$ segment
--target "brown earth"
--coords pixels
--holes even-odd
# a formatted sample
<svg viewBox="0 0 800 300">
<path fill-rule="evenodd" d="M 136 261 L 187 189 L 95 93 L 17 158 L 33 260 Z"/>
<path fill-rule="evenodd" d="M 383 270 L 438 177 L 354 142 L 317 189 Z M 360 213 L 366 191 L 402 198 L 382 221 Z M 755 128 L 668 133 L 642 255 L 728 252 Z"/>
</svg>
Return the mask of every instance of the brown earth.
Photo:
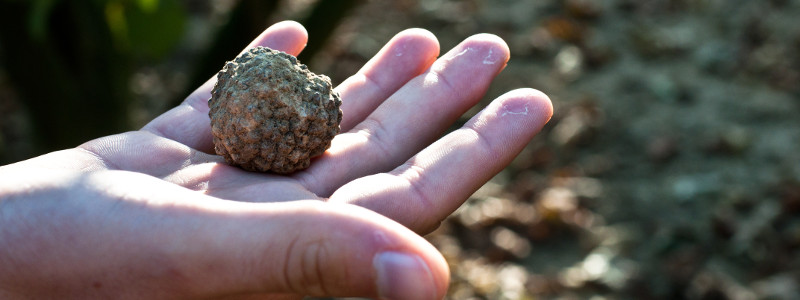
<svg viewBox="0 0 800 300">
<path fill-rule="evenodd" d="M 698 0 L 536 1 L 514 0 L 492 1 L 375 1 L 362 6 L 340 27 L 325 56 L 319 55 L 310 65 L 340 82 L 355 71 L 394 34 L 408 27 L 421 27 L 433 31 L 445 51 L 470 35 L 485 32 L 497 34 L 508 42 L 513 56 L 484 99 L 484 103 L 512 88 L 533 87 L 548 93 L 555 103 L 555 118 L 507 169 L 482 188 L 429 238 L 447 256 L 454 279 L 449 292 L 451 299 L 792 299 L 800 295 L 800 93 L 800 1 L 708 1 Z"/>
</svg>

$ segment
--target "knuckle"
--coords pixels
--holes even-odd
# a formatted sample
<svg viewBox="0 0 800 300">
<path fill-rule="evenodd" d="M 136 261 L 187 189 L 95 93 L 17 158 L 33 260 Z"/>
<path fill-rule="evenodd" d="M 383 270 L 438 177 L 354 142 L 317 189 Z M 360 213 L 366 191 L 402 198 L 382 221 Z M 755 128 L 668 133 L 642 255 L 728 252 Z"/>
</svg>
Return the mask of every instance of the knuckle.
<svg viewBox="0 0 800 300">
<path fill-rule="evenodd" d="M 302 294 L 308 294 L 314 296 L 323 296 L 330 295 L 328 285 L 329 281 L 325 271 L 331 259 L 329 247 L 325 241 L 314 241 L 303 245 L 296 245 L 293 250 L 287 255 L 291 256 L 286 261 L 290 263 L 286 270 L 287 283 L 292 291 Z"/>
</svg>

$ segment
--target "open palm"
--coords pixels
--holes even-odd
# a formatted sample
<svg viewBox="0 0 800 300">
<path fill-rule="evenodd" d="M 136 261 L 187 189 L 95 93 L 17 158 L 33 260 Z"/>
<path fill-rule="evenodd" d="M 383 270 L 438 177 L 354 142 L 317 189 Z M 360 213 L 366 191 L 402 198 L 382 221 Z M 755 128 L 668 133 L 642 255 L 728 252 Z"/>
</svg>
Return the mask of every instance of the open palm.
<svg viewBox="0 0 800 300">
<path fill-rule="evenodd" d="M 553 112 L 548 97 L 532 89 L 513 90 L 495 100 L 461 128 L 439 138 L 456 119 L 481 99 L 491 82 L 509 60 L 509 49 L 499 37 L 484 34 L 472 36 L 439 58 L 439 44 L 431 33 L 416 28 L 399 33 L 362 69 L 336 88 L 342 99 L 343 121 L 330 149 L 312 161 L 311 168 L 286 176 L 250 172 L 227 165 L 221 157 L 213 154 L 207 104 L 215 79 L 208 80 L 181 104 L 152 121 L 141 130 L 96 139 L 73 149 L 56 152 L 0 169 L 0 175 L 8 185 L 57 182 L 83 196 L 51 205 L 96 217 L 92 226 L 75 226 L 78 245 L 87 248 L 120 238 L 120 232 L 126 232 L 125 239 L 105 250 L 115 252 L 114 257 L 92 261 L 97 268 L 81 273 L 68 263 L 62 271 L 77 278 L 107 267 L 121 267 L 114 259 L 124 257 L 129 262 L 142 260 L 123 280 L 135 280 L 133 273 L 152 271 L 153 256 L 166 266 L 166 278 L 185 277 L 181 286 L 146 298 L 167 298 L 191 295 L 200 297 L 266 293 L 291 297 L 302 295 L 382 296 L 392 298 L 441 298 L 447 286 L 447 268 L 440 255 L 421 238 L 407 231 L 404 226 L 420 234 L 430 232 L 474 191 L 508 164 L 546 123 Z M 305 30 L 295 22 L 282 22 L 269 28 L 247 47 L 264 46 L 297 55 L 307 42 Z M 159 289 L 159 281 L 122 286 L 110 276 L 107 281 L 85 279 L 98 296 L 116 287 L 114 292 Z M 387 288 L 386 280 L 404 282 L 414 288 Z M 60 225 L 77 217 L 64 212 Z M 161 256 L 149 252 L 148 244 L 161 249 Z M 180 255 L 185 262 L 174 263 L 172 254 Z M 100 233 L 92 233 L 93 226 L 104 226 Z M 99 201 L 85 202 L 88 193 Z M 0 275 L 0 297 L 4 284 Z"/>
</svg>

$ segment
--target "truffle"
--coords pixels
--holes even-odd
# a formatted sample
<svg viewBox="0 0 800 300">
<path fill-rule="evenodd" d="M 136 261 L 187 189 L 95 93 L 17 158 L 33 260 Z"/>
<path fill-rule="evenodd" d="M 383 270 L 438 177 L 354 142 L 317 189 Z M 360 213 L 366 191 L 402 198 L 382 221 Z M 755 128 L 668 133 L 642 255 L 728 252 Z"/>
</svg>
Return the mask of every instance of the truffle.
<svg viewBox="0 0 800 300">
<path fill-rule="evenodd" d="M 310 164 L 310 159 L 323 153 L 329 147 L 333 138 L 339 131 L 342 114 L 340 109 L 341 101 L 339 95 L 333 91 L 330 79 L 326 76 L 312 73 L 292 55 L 263 47 L 256 47 L 229 61 L 217 75 L 217 81 L 208 104 L 215 152 L 224 157 L 227 162 L 247 170 L 285 174 L 307 168 Z"/>
</svg>

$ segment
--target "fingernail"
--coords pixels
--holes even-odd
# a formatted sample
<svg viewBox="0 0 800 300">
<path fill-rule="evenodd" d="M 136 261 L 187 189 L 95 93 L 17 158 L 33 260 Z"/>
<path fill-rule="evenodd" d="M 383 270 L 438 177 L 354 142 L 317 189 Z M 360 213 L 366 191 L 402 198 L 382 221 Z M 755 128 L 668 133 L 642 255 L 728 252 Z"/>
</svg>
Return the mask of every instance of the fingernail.
<svg viewBox="0 0 800 300">
<path fill-rule="evenodd" d="M 424 261 L 419 256 L 396 252 L 383 252 L 376 255 L 373 260 L 373 265 L 377 273 L 377 286 L 380 299 L 391 300 L 422 299 L 435 299 L 436 295 L 434 278 L 430 269 Z"/>
</svg>

